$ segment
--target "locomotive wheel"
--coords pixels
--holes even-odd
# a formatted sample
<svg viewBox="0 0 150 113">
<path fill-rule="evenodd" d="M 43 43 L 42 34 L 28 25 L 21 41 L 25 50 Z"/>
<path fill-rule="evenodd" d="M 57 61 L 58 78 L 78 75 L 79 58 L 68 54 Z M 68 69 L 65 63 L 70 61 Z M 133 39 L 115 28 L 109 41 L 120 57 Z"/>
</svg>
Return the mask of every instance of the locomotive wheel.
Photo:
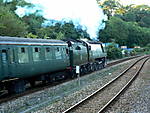
<svg viewBox="0 0 150 113">
<path fill-rule="evenodd" d="M 88 72 L 88 70 L 86 66 L 84 68 L 84 73 L 87 74 Z"/>
<path fill-rule="evenodd" d="M 80 70 L 80 74 L 83 75 L 84 75 L 84 70 L 85 72 L 84 67 L 81 67 Z"/>
<path fill-rule="evenodd" d="M 92 65 L 90 63 L 88 70 L 90 72 L 92 72 Z"/>
<path fill-rule="evenodd" d="M 96 72 L 98 70 L 99 70 L 98 66 L 100 65 L 96 64 L 95 67 Z"/>
</svg>

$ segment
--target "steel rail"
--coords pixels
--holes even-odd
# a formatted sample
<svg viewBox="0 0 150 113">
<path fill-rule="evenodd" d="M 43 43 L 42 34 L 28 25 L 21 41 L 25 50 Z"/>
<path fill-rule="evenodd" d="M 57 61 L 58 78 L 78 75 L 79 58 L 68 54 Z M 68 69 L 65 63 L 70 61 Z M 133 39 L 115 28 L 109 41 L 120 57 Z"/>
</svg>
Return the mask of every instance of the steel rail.
<svg viewBox="0 0 150 113">
<path fill-rule="evenodd" d="M 145 56 L 138 60 L 134 63 L 131 65 L 116 77 L 100 88 L 94 92 L 90 95 L 80 101 L 67 109 L 61 113 L 67 113 L 71 111 L 83 103 L 87 100 L 89 99 L 101 91 L 102 91 L 108 87 L 106 86 L 108 86 L 113 83 L 122 76 L 131 68 L 137 63 L 143 59 L 148 57 L 150 56 L 145 55 L 147 56 Z"/>
<path fill-rule="evenodd" d="M 116 95 L 106 104 L 105 105 L 103 108 L 98 111 L 98 113 L 102 113 L 103 112 L 108 108 L 110 104 L 114 102 L 122 93 L 123 95 L 123 91 L 124 93 L 126 89 L 127 91 L 127 88 L 131 85 L 138 75 L 143 67 L 147 60 L 150 59 L 150 58 L 147 58 L 142 64 L 139 69 L 130 80 L 129 82 L 128 80 L 128 82 Z"/>
</svg>

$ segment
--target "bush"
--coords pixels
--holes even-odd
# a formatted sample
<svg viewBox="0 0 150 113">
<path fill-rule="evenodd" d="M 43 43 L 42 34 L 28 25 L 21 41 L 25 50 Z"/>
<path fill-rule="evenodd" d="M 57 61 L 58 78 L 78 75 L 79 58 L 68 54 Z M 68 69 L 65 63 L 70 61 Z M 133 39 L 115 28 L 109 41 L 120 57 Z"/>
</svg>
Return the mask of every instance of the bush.
<svg viewBox="0 0 150 113">
<path fill-rule="evenodd" d="M 130 54 L 128 50 L 122 50 L 123 57 L 127 57 L 131 55 Z"/>
<path fill-rule="evenodd" d="M 138 55 L 139 54 L 143 54 L 145 51 L 145 49 L 141 48 L 137 48 L 133 49 L 130 53 L 131 56 Z"/>
<path fill-rule="evenodd" d="M 110 59 L 115 59 L 122 58 L 122 54 L 121 49 L 116 47 L 115 44 L 112 44 L 106 47 L 107 54 L 107 58 Z"/>
<path fill-rule="evenodd" d="M 150 43 L 146 45 L 143 49 L 144 49 L 144 53 L 146 54 L 150 54 Z"/>
<path fill-rule="evenodd" d="M 134 50 L 133 49 L 130 53 L 131 56 L 133 56 L 137 55 L 137 52 Z"/>
</svg>

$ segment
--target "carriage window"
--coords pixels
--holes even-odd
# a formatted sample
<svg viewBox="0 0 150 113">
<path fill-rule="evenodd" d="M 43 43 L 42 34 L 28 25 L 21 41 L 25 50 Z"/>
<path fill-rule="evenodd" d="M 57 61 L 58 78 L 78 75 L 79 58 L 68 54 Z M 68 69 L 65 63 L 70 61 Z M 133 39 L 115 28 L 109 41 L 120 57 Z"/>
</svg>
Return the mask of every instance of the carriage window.
<svg viewBox="0 0 150 113">
<path fill-rule="evenodd" d="M 25 48 L 21 48 L 21 52 L 24 53 L 25 53 Z"/>
<path fill-rule="evenodd" d="M 66 54 L 69 54 L 69 50 L 67 48 L 66 50 Z"/>
<path fill-rule="evenodd" d="M 35 47 L 34 49 L 33 47 L 33 60 L 36 61 L 40 61 L 40 52 L 39 48 Z"/>
<path fill-rule="evenodd" d="M 47 47 L 45 50 L 45 59 L 48 60 L 52 59 L 52 50 L 51 52 L 50 48 Z"/>
<path fill-rule="evenodd" d="M 34 48 L 34 52 L 39 52 L 39 48 Z"/>
<path fill-rule="evenodd" d="M 102 52 L 105 52 L 104 49 L 103 45 L 101 43 Z"/>
<path fill-rule="evenodd" d="M 14 63 L 15 61 L 14 57 L 14 53 L 13 49 L 11 50 L 10 51 L 10 63 Z"/>
<path fill-rule="evenodd" d="M 60 49 L 59 50 L 58 46 L 55 52 L 56 59 L 62 59 L 62 57 Z"/>
<path fill-rule="evenodd" d="M 58 53 L 59 52 L 59 48 L 57 48 Z"/>
<path fill-rule="evenodd" d="M 3 64 L 7 64 L 7 51 L 6 50 L 2 50 L 2 62 Z"/>
<path fill-rule="evenodd" d="M 24 47 L 20 48 L 17 49 L 19 49 L 18 52 L 18 62 L 21 63 L 28 63 L 29 62 L 28 49 Z"/>
<path fill-rule="evenodd" d="M 76 49 L 77 50 L 81 50 L 81 47 L 77 46 Z"/>
<path fill-rule="evenodd" d="M 46 48 L 46 52 L 50 52 L 50 48 Z"/>
</svg>

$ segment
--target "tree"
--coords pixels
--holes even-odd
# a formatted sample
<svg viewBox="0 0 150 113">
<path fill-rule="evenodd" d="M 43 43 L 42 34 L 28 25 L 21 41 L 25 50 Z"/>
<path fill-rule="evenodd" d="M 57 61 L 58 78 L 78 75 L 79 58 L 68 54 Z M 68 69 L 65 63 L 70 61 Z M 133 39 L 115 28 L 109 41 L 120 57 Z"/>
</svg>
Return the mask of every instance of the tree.
<svg viewBox="0 0 150 113">
<path fill-rule="evenodd" d="M 143 37 L 141 36 L 145 33 L 143 31 L 142 33 L 142 28 L 137 25 L 138 24 L 131 22 L 126 23 L 128 24 L 128 31 L 129 31 L 127 40 L 128 46 L 128 47 L 141 46 L 143 45 L 143 41 L 142 43 L 143 40 Z"/>
<path fill-rule="evenodd" d="M 102 8 L 104 12 L 104 15 L 105 13 L 108 17 L 109 20 L 111 16 L 112 17 L 115 13 L 115 12 L 122 13 L 125 11 L 122 9 L 122 5 L 116 0 L 106 0 L 103 2 L 102 2 L 99 0 L 97 0 L 99 4 Z"/>
<path fill-rule="evenodd" d="M 99 34 L 100 37 L 98 38 L 103 42 L 111 42 L 113 40 L 115 42 L 120 44 L 121 45 L 125 45 L 127 44 L 128 30 L 127 24 L 122 20 L 121 19 L 116 17 L 112 17 L 106 24 L 106 25 L 105 29 L 100 31 Z"/>
<path fill-rule="evenodd" d="M 99 39 L 103 42 L 113 42 L 111 41 L 118 43 L 120 45 L 125 45 L 129 47 L 133 47 L 137 45 L 139 46 L 143 46 L 147 44 L 148 42 L 149 44 L 150 36 L 150 29 L 145 27 L 141 27 L 137 24 L 139 23 L 133 22 L 126 22 L 121 19 L 116 17 L 112 17 L 111 19 L 107 21 L 105 29 L 100 31 L 99 34 Z"/>
<path fill-rule="evenodd" d="M 53 39 L 57 39 L 57 32 L 55 32 L 55 31 L 53 27 L 54 26 L 46 26 L 48 27 L 41 28 L 37 30 L 37 34 L 39 37 L 40 38 L 44 38 Z"/>
<path fill-rule="evenodd" d="M 77 34 L 77 30 L 75 28 L 74 24 L 71 22 L 67 23 L 64 23 L 61 28 L 63 33 L 64 33 L 65 37 L 67 38 L 78 39 L 79 38 Z"/>
<path fill-rule="evenodd" d="M 18 6 L 25 7 L 23 6 L 33 7 L 33 5 L 32 4 L 27 2 L 24 0 L 5 0 L 4 5 L 10 8 L 11 11 L 15 11 L 17 9 L 17 5 Z"/>
<path fill-rule="evenodd" d="M 28 38 L 37 38 L 38 36 L 31 33 L 29 33 L 25 36 Z"/>
<path fill-rule="evenodd" d="M 35 13 L 24 16 L 22 19 L 29 27 L 28 28 L 28 32 L 30 32 L 35 35 L 37 34 L 37 30 L 41 28 L 42 27 L 42 23 L 44 23 L 45 19 L 44 17 L 38 14 L 38 11 L 36 12 Z"/>
<path fill-rule="evenodd" d="M 129 12 L 127 12 L 123 15 L 121 17 L 124 21 L 131 22 L 137 22 L 139 26 L 143 27 L 147 27 L 150 28 L 150 7 L 146 5 L 137 5 L 139 6 L 135 6 L 129 7 L 131 8 L 127 11 Z"/>
<path fill-rule="evenodd" d="M 2 4 L 0 7 L 0 23 L 1 21 L 0 26 L 0 35 L 13 36 L 25 36 L 25 35 L 27 32 L 27 28 L 28 26 L 23 22 L 21 20 L 18 16 L 13 13 L 15 12 L 10 11 L 8 7 L 4 7 Z"/>
<path fill-rule="evenodd" d="M 150 7 L 147 5 L 137 5 L 139 6 L 134 5 L 124 6 L 117 2 L 119 1 L 115 0 L 105 0 L 104 2 L 100 4 L 104 10 L 107 15 L 109 16 L 109 20 L 107 21 L 106 22 L 106 27 L 102 30 L 100 30 L 99 35 L 99 39 L 104 42 L 115 42 L 119 44 L 120 45 L 126 45 L 129 47 L 133 47 L 136 45 L 141 46 L 145 46 L 150 40 Z"/>
<path fill-rule="evenodd" d="M 58 22 L 49 26 L 48 25 L 41 28 L 37 30 L 37 34 L 38 36 L 43 38 L 45 37 L 49 37 L 51 39 L 65 39 L 63 38 L 67 39 L 69 38 L 76 39 L 85 38 L 89 38 L 89 34 L 85 31 L 87 30 L 82 30 L 82 27 L 81 26 L 75 27 L 76 26 L 72 23 L 74 22 L 68 22 L 68 23 L 66 22 L 62 23 Z"/>
</svg>

